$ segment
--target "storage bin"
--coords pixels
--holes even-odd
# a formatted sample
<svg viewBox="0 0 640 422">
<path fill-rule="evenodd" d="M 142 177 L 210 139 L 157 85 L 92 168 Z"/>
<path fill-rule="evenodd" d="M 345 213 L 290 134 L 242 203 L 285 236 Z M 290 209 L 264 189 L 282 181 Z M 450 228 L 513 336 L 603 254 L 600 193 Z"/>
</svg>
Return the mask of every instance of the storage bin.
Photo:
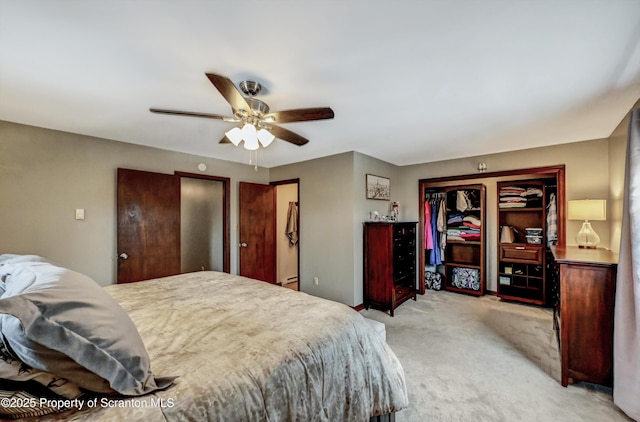
<svg viewBox="0 0 640 422">
<path fill-rule="evenodd" d="M 528 235 L 526 236 L 527 240 L 527 243 L 532 244 L 541 244 L 542 242 L 542 236 L 534 236 Z"/>
<path fill-rule="evenodd" d="M 477 291 L 480 290 L 480 271 L 476 269 L 460 267 L 454 267 L 452 273 L 452 279 L 451 283 L 454 287 L 462 289 L 468 289 Z"/>
<path fill-rule="evenodd" d="M 525 228 L 527 237 L 528 236 L 542 236 L 543 232 L 543 229 L 541 228 Z"/>
</svg>

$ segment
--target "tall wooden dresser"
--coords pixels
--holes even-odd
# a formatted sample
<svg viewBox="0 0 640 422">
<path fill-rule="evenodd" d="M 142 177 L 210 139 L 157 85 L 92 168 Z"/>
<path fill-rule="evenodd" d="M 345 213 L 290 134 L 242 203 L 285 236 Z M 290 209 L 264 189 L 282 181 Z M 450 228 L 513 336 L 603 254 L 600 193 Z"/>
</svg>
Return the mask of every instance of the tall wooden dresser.
<svg viewBox="0 0 640 422">
<path fill-rule="evenodd" d="M 612 386 L 614 305 L 617 264 L 618 255 L 606 249 L 583 249 L 576 247 L 567 247 L 551 246 L 556 269 L 556 278 L 559 283 L 554 312 L 555 328 L 559 330 L 559 343 L 561 358 L 561 384 L 565 386 L 576 381 L 585 381 Z"/>
<path fill-rule="evenodd" d="M 416 299 L 416 222 L 366 222 L 364 226 L 364 304 L 366 308 L 372 307 L 385 311 L 389 310 L 391 317 L 399 305 L 411 298 Z"/>
</svg>

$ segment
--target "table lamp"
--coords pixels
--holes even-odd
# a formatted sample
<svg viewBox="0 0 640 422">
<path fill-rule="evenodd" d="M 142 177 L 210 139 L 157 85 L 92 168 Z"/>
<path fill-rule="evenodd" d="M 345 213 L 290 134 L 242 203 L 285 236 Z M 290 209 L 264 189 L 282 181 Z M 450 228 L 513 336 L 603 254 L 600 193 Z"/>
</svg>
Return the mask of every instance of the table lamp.
<svg viewBox="0 0 640 422">
<path fill-rule="evenodd" d="M 568 220 L 582 220 L 583 224 L 576 237 L 579 248 L 584 248 L 595 249 L 600 241 L 598 234 L 592 229 L 590 221 L 606 221 L 606 200 L 598 199 L 587 199 L 583 200 L 572 200 L 568 201 Z"/>
</svg>

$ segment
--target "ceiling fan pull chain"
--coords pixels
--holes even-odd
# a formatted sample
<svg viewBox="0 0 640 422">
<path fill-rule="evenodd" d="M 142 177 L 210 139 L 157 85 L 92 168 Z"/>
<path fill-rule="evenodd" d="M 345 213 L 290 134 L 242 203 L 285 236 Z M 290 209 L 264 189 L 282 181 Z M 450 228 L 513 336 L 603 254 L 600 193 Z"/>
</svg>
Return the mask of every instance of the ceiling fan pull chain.
<svg viewBox="0 0 640 422">
<path fill-rule="evenodd" d="M 258 169 L 258 150 L 249 150 L 249 164 L 252 165 L 253 163 L 254 167 L 254 169 L 257 173 Z"/>
</svg>

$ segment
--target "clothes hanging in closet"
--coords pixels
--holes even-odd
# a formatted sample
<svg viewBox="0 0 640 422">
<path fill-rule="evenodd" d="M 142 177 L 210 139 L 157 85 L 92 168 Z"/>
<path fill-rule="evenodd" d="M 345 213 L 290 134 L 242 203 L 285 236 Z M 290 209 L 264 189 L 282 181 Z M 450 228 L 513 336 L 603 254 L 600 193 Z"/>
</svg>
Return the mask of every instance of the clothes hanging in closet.
<svg viewBox="0 0 640 422">
<path fill-rule="evenodd" d="M 437 227 L 438 235 L 440 240 L 439 245 L 441 249 L 441 256 L 444 256 L 444 250 L 446 246 L 447 239 L 446 232 L 446 211 L 445 200 L 439 201 L 437 223 Z"/>
<path fill-rule="evenodd" d="M 432 210 L 430 200 L 426 200 L 424 206 L 424 219 L 425 225 L 424 223 L 425 230 L 424 237 L 425 241 L 424 248 L 425 249 L 429 250 L 433 248 L 433 233 L 431 223 L 431 212 Z"/>
<path fill-rule="evenodd" d="M 433 246 L 430 252 L 430 260 L 431 264 L 436 265 L 442 264 L 441 253 L 439 242 L 436 238 L 433 243 Z M 438 201 L 431 204 L 432 209 L 431 212 L 431 223 L 432 233 L 436 234 L 437 237 L 438 232 L 437 228 L 438 206 Z"/>
<path fill-rule="evenodd" d="M 446 238 L 445 207 L 444 195 L 440 193 L 434 193 L 432 194 L 427 194 L 424 206 L 425 238 L 424 249 L 429 251 L 428 256 L 428 265 L 439 265 L 443 263 L 444 252 L 444 248 L 446 244 Z"/>
</svg>

